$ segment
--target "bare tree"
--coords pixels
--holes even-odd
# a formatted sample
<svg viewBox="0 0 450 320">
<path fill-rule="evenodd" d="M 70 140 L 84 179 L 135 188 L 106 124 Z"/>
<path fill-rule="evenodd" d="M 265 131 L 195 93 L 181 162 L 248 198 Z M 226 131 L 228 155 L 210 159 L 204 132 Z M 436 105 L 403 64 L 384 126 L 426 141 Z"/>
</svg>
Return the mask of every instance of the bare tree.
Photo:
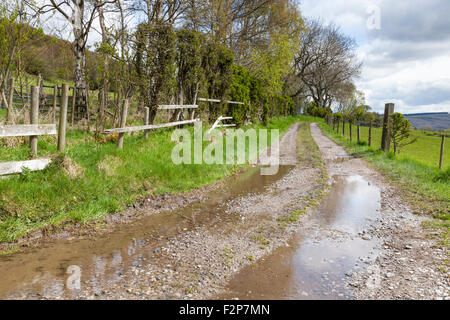
<svg viewBox="0 0 450 320">
<path fill-rule="evenodd" d="M 307 25 L 307 31 L 301 37 L 301 45 L 300 49 L 296 55 L 295 64 L 295 74 L 302 83 L 297 93 L 298 94 L 304 93 L 306 88 L 307 96 L 313 99 L 317 106 L 321 108 L 330 108 L 343 84 L 350 82 L 360 74 L 361 64 L 357 60 L 354 50 L 356 45 L 352 39 L 340 33 L 339 28 L 333 25 L 327 26 L 322 25 L 319 21 L 309 21 Z"/>
<path fill-rule="evenodd" d="M 94 0 L 90 1 L 84 0 L 49 0 L 49 2 L 39 6 L 29 2 L 30 7 L 34 9 L 40 15 L 57 12 L 72 25 L 72 33 L 74 38 L 73 43 L 73 50 L 75 59 L 74 74 L 74 82 L 78 92 L 77 97 L 77 105 L 86 105 L 88 100 L 86 77 L 85 71 L 86 55 L 86 46 L 88 38 L 92 25 L 98 14 L 98 10 L 105 5 L 114 3 L 117 0 Z"/>
</svg>

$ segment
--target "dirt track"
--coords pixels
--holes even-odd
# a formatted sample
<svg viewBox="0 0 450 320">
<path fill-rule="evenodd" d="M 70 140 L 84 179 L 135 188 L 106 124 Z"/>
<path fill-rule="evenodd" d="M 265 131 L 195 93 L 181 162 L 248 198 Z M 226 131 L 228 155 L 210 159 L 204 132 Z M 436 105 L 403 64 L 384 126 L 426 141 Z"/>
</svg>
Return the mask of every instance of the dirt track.
<svg viewBox="0 0 450 320">
<path fill-rule="evenodd" d="M 256 297 L 248 290 L 234 292 L 230 284 L 255 266 L 263 266 L 267 261 L 286 262 L 291 253 L 296 254 L 296 237 L 302 233 L 313 237 L 311 242 L 313 249 L 315 243 L 325 240 L 338 245 L 348 240 L 363 246 L 370 256 L 354 256 L 358 259 L 357 268 L 348 268 L 344 277 L 332 281 L 325 277 L 321 281 L 327 284 L 313 282 L 312 291 L 320 287 L 320 297 L 356 299 L 376 298 L 391 299 L 425 298 L 436 299 L 449 297 L 448 275 L 439 269 L 448 255 L 430 238 L 421 225 L 423 219 L 413 215 L 383 178 L 362 160 L 349 158 L 345 151 L 323 135 L 314 123 L 311 132 L 323 155 L 330 177 L 360 176 L 379 190 L 379 209 L 374 216 L 363 220 L 364 230 L 355 233 L 328 223 L 327 208 L 312 209 L 314 201 L 321 196 L 324 186 L 317 183 L 320 169 L 293 164 L 296 157 L 296 141 L 298 125 L 291 127 L 281 141 L 280 153 L 282 166 L 277 176 L 261 177 L 258 168 L 234 179 L 220 189 L 200 196 L 204 201 L 191 203 L 171 211 L 157 211 L 129 225 L 120 225 L 111 233 L 92 239 L 70 241 L 57 241 L 43 248 L 13 256 L 6 261 L 0 261 L 0 272 L 12 275 L 0 281 L 0 298 L 52 299 L 186 299 Z M 263 286 L 259 289 L 277 292 L 268 298 L 314 298 L 306 289 L 284 296 L 290 280 L 284 282 L 277 288 L 270 277 L 268 289 Z M 69 288 L 67 271 L 71 265 L 81 270 L 80 288 Z M 307 208 L 301 218 L 280 228 L 280 219 L 285 220 L 294 210 Z M 326 227 L 320 224 L 325 212 Z M 334 268 L 334 262 L 329 259 L 325 263 Z M 285 255 L 276 255 L 287 250 L 292 252 Z M 333 185 L 338 186 L 340 182 L 332 179 Z M 264 283 L 263 278 L 255 278 L 259 282 Z"/>
<path fill-rule="evenodd" d="M 333 160 L 342 155 L 346 155 L 344 149 L 325 137 L 317 126 L 313 124 L 311 128 L 311 132 L 323 155 L 328 164 L 329 171 L 347 174 L 354 173 L 364 176 L 369 182 L 379 186 L 381 193 L 381 216 L 370 223 L 363 237 L 379 239 L 379 246 L 375 248 L 378 252 L 374 261 L 361 257 L 362 262 L 367 266 L 360 271 L 353 273 L 349 280 L 349 284 L 354 290 L 356 299 L 450 299 L 450 283 L 448 274 L 445 270 L 445 265 L 448 260 L 448 253 L 445 247 L 439 244 L 439 240 L 436 233 L 425 230 L 421 223 L 427 219 L 416 216 L 411 209 L 406 206 L 400 196 L 399 192 L 385 181 L 378 172 L 371 168 L 361 159 L 352 159 L 340 163 Z"/>
</svg>

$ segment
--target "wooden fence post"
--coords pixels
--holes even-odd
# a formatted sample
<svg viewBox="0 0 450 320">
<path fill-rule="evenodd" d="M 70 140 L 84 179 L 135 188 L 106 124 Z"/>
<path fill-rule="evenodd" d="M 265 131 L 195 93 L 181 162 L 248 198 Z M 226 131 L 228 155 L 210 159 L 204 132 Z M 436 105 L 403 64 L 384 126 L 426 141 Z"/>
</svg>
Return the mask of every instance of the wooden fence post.
<svg viewBox="0 0 450 320">
<path fill-rule="evenodd" d="M 350 141 L 352 141 L 352 120 L 349 120 L 349 131 Z"/>
<path fill-rule="evenodd" d="M 10 123 L 12 119 L 13 105 L 14 87 L 15 82 L 15 78 L 11 76 L 10 81 L 9 96 L 7 109 L 6 122 L 9 123 Z"/>
<path fill-rule="evenodd" d="M 145 107 L 144 110 L 144 125 L 149 125 L 150 111 L 149 107 Z M 144 137 L 147 138 L 148 138 L 149 130 L 144 130 Z"/>
<path fill-rule="evenodd" d="M 360 125 L 358 122 L 357 127 L 357 141 L 360 142 Z"/>
<path fill-rule="evenodd" d="M 55 85 L 53 90 L 54 96 L 53 103 L 52 118 L 52 122 L 55 123 L 56 119 L 56 113 L 57 103 L 58 87 L 59 86 Z"/>
<path fill-rule="evenodd" d="M 59 125 L 58 134 L 58 151 L 60 152 L 64 152 L 65 146 L 66 129 L 67 123 L 68 96 L 69 88 L 70 87 L 66 84 L 62 84 L 62 93 L 60 109 Z"/>
<path fill-rule="evenodd" d="M 384 152 L 389 152 L 390 150 L 391 131 L 390 124 L 390 116 L 394 111 L 394 105 L 393 103 L 389 103 L 385 105 L 385 109 L 383 127 L 382 135 L 381 148 Z"/>
<path fill-rule="evenodd" d="M 39 87 L 37 86 L 32 86 L 31 94 L 32 96 L 31 101 L 30 120 L 30 124 L 38 124 L 39 108 Z M 30 136 L 30 145 L 31 151 L 33 156 L 37 156 L 37 148 L 38 136 Z"/>
<path fill-rule="evenodd" d="M 372 143 L 372 122 L 370 122 L 369 125 L 369 133 L 368 146 L 370 147 Z"/>
<path fill-rule="evenodd" d="M 124 128 L 126 125 L 127 115 L 128 111 L 129 101 L 128 99 L 124 99 L 123 101 L 123 105 L 120 120 L 120 128 Z M 125 133 L 119 133 L 118 142 L 118 148 L 121 149 L 123 148 L 123 144 L 124 138 Z"/>
<path fill-rule="evenodd" d="M 440 158 L 439 168 L 442 169 L 443 167 L 444 148 L 445 142 L 445 134 L 443 134 L 442 137 L 441 145 Z"/>
<path fill-rule="evenodd" d="M 71 119 L 71 126 L 75 125 L 74 124 L 75 112 L 76 96 L 76 88 L 74 85 L 73 90 L 72 102 Z"/>
</svg>

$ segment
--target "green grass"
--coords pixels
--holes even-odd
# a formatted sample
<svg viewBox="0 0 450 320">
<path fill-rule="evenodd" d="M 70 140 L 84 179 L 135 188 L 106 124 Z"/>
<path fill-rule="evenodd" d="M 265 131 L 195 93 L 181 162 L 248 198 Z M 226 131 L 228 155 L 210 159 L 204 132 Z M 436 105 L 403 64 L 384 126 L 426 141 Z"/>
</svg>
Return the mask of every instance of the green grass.
<svg viewBox="0 0 450 320">
<path fill-rule="evenodd" d="M 370 147 L 358 144 L 355 139 L 351 143 L 346 136 L 344 139 L 341 134 L 337 134 L 327 124 L 321 123 L 319 125 L 325 134 L 344 146 L 352 155 L 366 159 L 384 174 L 399 187 L 406 199 L 417 209 L 444 221 L 450 220 L 450 167 L 443 171 L 434 165 L 428 165 L 433 157 L 428 154 L 414 153 L 413 145 L 400 156 L 394 156 L 392 152 L 386 154 L 379 149 L 378 136 L 374 134 L 374 145 Z M 415 146 L 415 148 L 425 143 L 423 142 Z"/>
<path fill-rule="evenodd" d="M 38 148 L 39 156 L 52 156 L 57 158 L 50 167 L 40 172 L 29 172 L 6 179 L 0 179 L 0 242 L 12 242 L 36 229 L 60 225 L 72 222 L 86 224 L 100 220 L 107 215 L 123 210 L 143 197 L 154 194 L 179 193 L 213 183 L 236 172 L 237 165 L 174 165 L 170 159 L 172 150 L 175 145 L 171 140 L 171 129 L 150 132 L 149 139 L 144 139 L 142 134 L 126 136 L 123 150 L 118 150 L 114 141 L 105 142 L 95 140 L 92 136 L 79 131 L 69 131 L 67 135 L 68 144 L 64 155 L 57 155 L 55 138 L 39 138 Z M 24 138 L 19 146 L 10 146 L 0 145 L 0 161 L 13 161 L 30 159 L 28 142 Z M 296 121 L 316 121 L 317 119 L 305 117 L 289 117 L 271 120 L 268 128 L 278 128 L 282 134 Z M 82 173 L 72 177 L 66 173 L 69 168 Z M 264 128 L 260 123 L 249 126 L 253 128 Z M 73 160 L 73 164 L 67 163 L 63 158 Z M 193 132 L 192 126 L 189 130 Z"/>
<path fill-rule="evenodd" d="M 429 132 L 425 132 L 421 130 L 412 130 L 412 137 L 417 137 L 418 140 L 412 144 L 402 148 L 400 154 L 396 157 L 399 159 L 405 159 L 414 160 L 419 163 L 434 167 L 439 167 L 441 141 L 441 137 L 433 134 Z M 381 149 L 381 144 L 382 128 L 372 128 L 372 147 L 375 149 Z M 361 141 L 368 142 L 369 131 L 369 127 L 361 127 Z M 450 155 L 449 148 L 446 148 L 444 155 L 444 168 L 450 168 Z M 357 127 L 353 125 L 352 128 L 352 135 L 353 141 L 357 141 Z M 345 136 L 348 140 L 350 136 L 349 124 L 346 124 L 345 131 Z M 340 133 L 342 136 L 342 123 L 340 126 Z M 391 143 L 391 148 L 393 151 L 393 147 Z"/>
</svg>

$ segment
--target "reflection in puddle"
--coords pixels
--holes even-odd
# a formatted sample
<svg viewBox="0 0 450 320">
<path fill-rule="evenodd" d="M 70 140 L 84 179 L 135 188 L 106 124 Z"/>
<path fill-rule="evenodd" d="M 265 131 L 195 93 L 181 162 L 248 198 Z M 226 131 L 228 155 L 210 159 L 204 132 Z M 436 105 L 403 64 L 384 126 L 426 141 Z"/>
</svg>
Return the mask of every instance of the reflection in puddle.
<svg viewBox="0 0 450 320">
<path fill-rule="evenodd" d="M 360 257 L 369 257 L 373 259 L 375 255 L 376 240 L 363 240 L 357 235 L 364 230 L 369 219 L 377 218 L 380 207 L 380 190 L 366 181 L 362 176 L 335 176 L 329 195 L 311 219 L 314 227 L 306 232 L 298 234 L 296 238 L 291 241 L 290 246 L 280 248 L 260 262 L 245 268 L 231 281 L 227 289 L 228 293 L 219 298 L 262 299 L 347 299 L 351 298 L 351 292 L 346 285 L 346 278 L 353 271 L 359 268 Z"/>
<path fill-rule="evenodd" d="M 91 288 L 93 294 L 101 294 L 102 290 L 119 282 L 127 271 L 141 265 L 161 247 L 166 238 L 182 232 L 190 231 L 200 225 L 213 226 L 221 222 L 234 221 L 237 217 L 231 214 L 226 214 L 224 203 L 232 199 L 250 194 L 256 194 L 264 192 L 268 186 L 281 179 L 292 170 L 294 166 L 280 166 L 279 174 L 272 176 L 260 176 L 260 168 L 256 167 L 238 176 L 230 178 L 228 182 L 221 190 L 211 193 L 206 201 L 202 203 L 193 203 L 183 209 L 146 216 L 129 225 L 120 225 L 115 228 L 114 232 L 91 239 L 76 240 L 72 241 L 62 240 L 20 253 L 5 257 L 0 257 L 0 298 L 79 298 L 80 291 L 75 284 L 79 282 L 82 288 Z M 78 279 L 74 268 L 79 268 Z"/>
</svg>

